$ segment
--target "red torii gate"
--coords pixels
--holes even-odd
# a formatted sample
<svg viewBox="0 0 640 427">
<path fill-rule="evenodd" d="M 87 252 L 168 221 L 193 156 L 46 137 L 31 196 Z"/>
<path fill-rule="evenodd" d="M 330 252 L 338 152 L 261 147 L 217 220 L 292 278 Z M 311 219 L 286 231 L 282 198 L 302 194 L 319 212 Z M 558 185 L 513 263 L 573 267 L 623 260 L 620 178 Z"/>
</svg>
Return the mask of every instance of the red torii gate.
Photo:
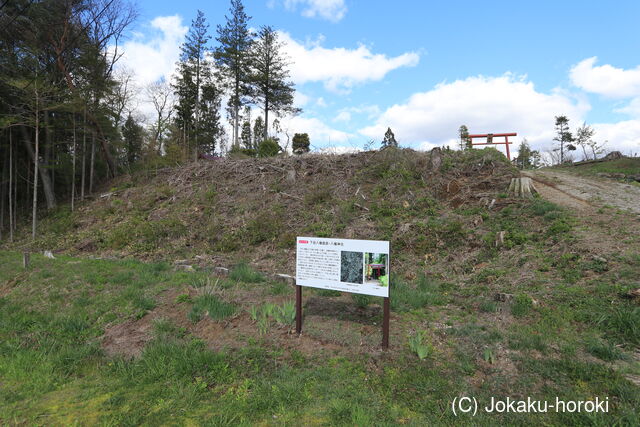
<svg viewBox="0 0 640 427">
<path fill-rule="evenodd" d="M 494 134 L 491 133 L 487 134 L 475 134 L 467 136 L 472 146 L 475 145 L 506 145 L 506 155 L 508 160 L 511 161 L 510 155 L 509 144 L 513 143 L 508 141 L 508 137 L 517 136 L 517 133 L 498 133 Z M 482 143 L 480 142 L 474 143 L 473 140 L 475 138 L 486 138 L 486 142 Z M 493 142 L 494 137 L 504 137 L 505 141 Z"/>
</svg>

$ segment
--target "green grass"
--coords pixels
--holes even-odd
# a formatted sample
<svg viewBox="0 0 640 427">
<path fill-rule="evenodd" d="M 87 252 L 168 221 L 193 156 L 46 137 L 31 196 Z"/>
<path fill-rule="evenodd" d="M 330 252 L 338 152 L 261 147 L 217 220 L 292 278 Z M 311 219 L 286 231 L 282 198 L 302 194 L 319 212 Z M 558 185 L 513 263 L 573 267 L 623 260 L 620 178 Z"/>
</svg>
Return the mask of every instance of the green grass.
<svg viewBox="0 0 640 427">
<path fill-rule="evenodd" d="M 630 175 L 640 174 L 640 158 L 637 157 L 633 158 L 629 158 L 619 159 L 597 163 L 568 167 L 564 168 L 569 171 L 583 175 L 595 175 L 598 173 L 622 173 Z"/>
<path fill-rule="evenodd" d="M 248 264 L 244 263 L 240 263 L 231 270 L 229 274 L 229 279 L 247 283 L 257 283 L 267 281 L 263 274 L 251 268 Z"/>
<path fill-rule="evenodd" d="M 28 425 L 154 425 L 167 423 L 205 425 L 638 425 L 639 390 L 623 376 L 640 372 L 633 356 L 639 345 L 637 304 L 619 297 L 635 286 L 640 273 L 640 259 L 631 242 L 602 262 L 571 242 L 577 226 L 571 212 L 539 199 L 524 201 L 505 200 L 507 207 L 492 209 L 462 206 L 455 214 L 414 187 L 419 164 L 396 159 L 391 151 L 373 172 L 378 178 L 365 194 L 413 190 L 417 198 L 405 197 L 368 205 L 373 233 L 389 233 L 394 250 L 391 280 L 391 351 L 379 352 L 381 315 L 365 316 L 379 309 L 355 310 L 359 298 L 323 290 L 304 291 L 305 301 L 320 300 L 320 304 L 306 306 L 302 340 L 291 333 L 296 312 L 291 301 L 285 303 L 288 287 L 269 281 L 244 262 L 233 269 L 229 279 L 218 282 L 206 272 L 173 271 L 170 263 L 87 259 L 63 256 L 51 261 L 37 254 L 29 271 L 22 270 L 18 252 L 0 252 L 0 421 Z M 609 397 L 613 403 L 610 414 L 502 414 L 454 417 L 449 408 L 452 398 L 471 394 L 486 404 L 489 397 L 530 396 L 537 399 Z M 162 315 L 168 304 L 182 311 L 180 318 L 161 317 L 150 324 L 151 337 L 139 358 L 107 357 L 100 345 L 106 327 Z M 335 233 L 339 228 L 332 217 L 358 218 L 366 212 L 320 190 L 313 197 L 335 204 L 335 211 L 306 204 L 305 224 L 316 224 L 320 232 Z M 276 253 L 282 242 L 271 232 L 281 226 L 273 220 L 264 235 L 255 222 L 248 231 L 212 227 L 211 248 L 221 243 L 238 246 L 237 236 L 257 239 Z M 160 247 L 170 237 L 153 238 L 141 223 L 134 222 L 139 243 L 120 233 L 124 248 Z M 225 334 L 241 331 L 231 350 L 197 331 L 207 326 L 224 329 Z M 471 168 L 483 161 L 483 152 L 463 155 Z M 506 230 L 505 246 L 495 248 L 495 235 Z M 504 303 L 492 300 L 497 292 L 516 295 Z M 183 318 L 199 321 L 206 315 L 226 321 L 193 323 Z M 406 234 L 398 238 L 398 221 L 409 224 Z M 62 213 L 60 230 L 75 225 Z M 214 194 L 202 194 L 206 200 L 224 200 Z M 358 175 L 363 185 L 369 177 Z"/>
<path fill-rule="evenodd" d="M 202 295 L 195 298 L 191 310 L 188 314 L 188 318 L 193 322 L 197 322 L 207 315 L 214 320 L 221 320 L 231 316 L 236 312 L 236 308 L 232 305 L 221 300 L 215 295 Z"/>
</svg>

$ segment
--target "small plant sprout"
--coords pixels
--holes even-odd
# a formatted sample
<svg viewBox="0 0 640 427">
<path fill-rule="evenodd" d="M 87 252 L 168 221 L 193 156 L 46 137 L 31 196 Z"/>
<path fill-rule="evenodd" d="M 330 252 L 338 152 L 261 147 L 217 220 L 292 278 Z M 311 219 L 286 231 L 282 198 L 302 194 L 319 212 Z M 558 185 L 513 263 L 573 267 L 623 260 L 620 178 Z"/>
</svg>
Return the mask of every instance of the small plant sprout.
<svg viewBox="0 0 640 427">
<path fill-rule="evenodd" d="M 411 351 L 417 355 L 421 361 L 430 355 L 433 351 L 433 346 L 429 343 L 427 338 L 426 331 L 417 331 L 414 335 L 409 338 L 409 344 Z"/>
<path fill-rule="evenodd" d="M 249 314 L 252 321 L 255 322 L 257 321 L 260 313 L 259 309 L 255 306 L 251 306 L 248 311 Z"/>
<path fill-rule="evenodd" d="M 277 308 L 274 312 L 274 316 L 276 320 L 280 325 L 285 326 L 292 324 L 295 320 L 296 312 L 295 307 L 295 303 L 292 301 L 287 301 L 281 306 Z"/>
</svg>

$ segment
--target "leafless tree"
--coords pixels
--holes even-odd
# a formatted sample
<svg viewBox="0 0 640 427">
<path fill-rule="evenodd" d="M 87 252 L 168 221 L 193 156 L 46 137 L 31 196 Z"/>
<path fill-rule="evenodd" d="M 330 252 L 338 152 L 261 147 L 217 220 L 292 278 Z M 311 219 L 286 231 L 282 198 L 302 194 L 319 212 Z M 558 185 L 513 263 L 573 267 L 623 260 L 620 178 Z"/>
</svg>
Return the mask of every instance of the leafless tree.
<svg viewBox="0 0 640 427">
<path fill-rule="evenodd" d="M 147 98 L 154 108 L 156 114 L 154 122 L 152 126 L 152 138 L 155 151 L 161 155 L 163 148 L 162 143 L 163 137 L 169 126 L 174 104 L 173 95 L 173 90 L 169 84 L 163 79 L 161 79 L 148 85 L 146 89 Z"/>
</svg>

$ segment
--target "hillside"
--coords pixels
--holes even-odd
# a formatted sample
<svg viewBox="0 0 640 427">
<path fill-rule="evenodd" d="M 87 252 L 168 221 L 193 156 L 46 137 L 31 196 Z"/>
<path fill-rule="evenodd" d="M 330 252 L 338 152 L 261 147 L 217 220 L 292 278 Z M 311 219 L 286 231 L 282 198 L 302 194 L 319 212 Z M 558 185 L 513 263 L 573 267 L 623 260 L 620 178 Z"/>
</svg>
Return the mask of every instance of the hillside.
<svg viewBox="0 0 640 427">
<path fill-rule="evenodd" d="M 26 235 L 0 252 L 0 420 L 29 424 L 158 424 L 170 419 L 177 424 L 351 425 L 396 424 L 423 425 L 541 425 L 637 425 L 640 400 L 640 307 L 636 289 L 640 288 L 640 232 L 637 215 L 607 206 L 588 205 L 585 209 L 564 208 L 538 197 L 525 201 L 505 194 L 511 178 L 519 174 L 495 149 L 442 153 L 442 157 L 410 150 L 387 150 L 336 156 L 310 155 L 288 158 L 202 161 L 186 166 L 119 178 L 71 214 L 65 207 L 40 221 L 40 238 L 31 243 Z M 304 288 L 304 334 L 291 333 L 293 287 L 268 273 L 295 274 L 295 237 L 301 235 L 391 240 L 391 348 L 380 351 L 382 309 L 379 298 Z M 471 395 L 487 406 L 492 398 L 567 400 L 610 399 L 610 413 L 547 412 L 542 414 L 486 413 L 456 417 L 450 409 L 453 398 Z M 34 253 L 29 270 L 21 267 L 21 251 L 53 250 L 55 260 Z"/>
<path fill-rule="evenodd" d="M 142 174 L 121 178 L 104 189 L 102 195 L 71 213 L 66 206 L 43 220 L 39 228 L 41 237 L 34 243 L 22 242 L 16 245 L 58 251 L 63 250 L 71 254 L 98 253 L 104 256 L 134 256 L 149 259 L 175 260 L 198 256 L 233 262 L 239 257 L 270 269 L 284 265 L 290 274 L 293 267 L 292 251 L 296 235 L 391 240 L 399 262 L 412 254 L 423 255 L 447 246 L 454 247 L 475 239 L 476 246 L 486 229 L 471 212 L 486 206 L 508 187 L 509 179 L 518 173 L 506 164 L 502 155 L 495 150 L 478 151 L 470 154 L 446 153 L 438 170 L 432 170 L 428 153 L 409 150 L 386 150 L 337 156 L 312 155 L 282 159 L 258 159 L 201 161 L 183 168 L 165 169 L 151 175 Z M 497 207 L 504 206 L 508 201 L 498 198 Z"/>
</svg>

